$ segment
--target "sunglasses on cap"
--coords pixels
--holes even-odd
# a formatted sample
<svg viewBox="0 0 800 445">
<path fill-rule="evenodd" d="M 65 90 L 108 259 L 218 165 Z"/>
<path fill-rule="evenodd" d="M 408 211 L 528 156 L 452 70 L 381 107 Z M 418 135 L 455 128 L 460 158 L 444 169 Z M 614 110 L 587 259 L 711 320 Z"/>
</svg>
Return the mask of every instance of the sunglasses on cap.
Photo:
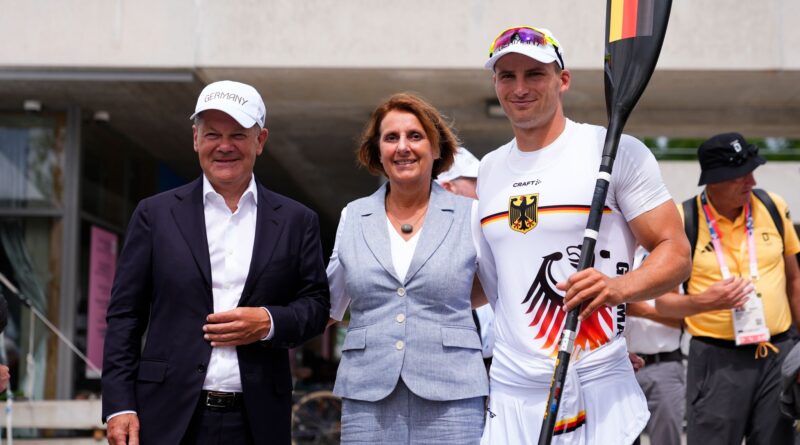
<svg viewBox="0 0 800 445">
<path fill-rule="evenodd" d="M 560 53 L 559 46 L 553 38 L 545 32 L 531 27 L 514 27 L 505 30 L 498 35 L 494 40 L 489 50 L 489 56 L 490 58 L 497 52 L 514 43 L 532 44 L 539 46 L 545 46 L 550 45 L 554 48 L 560 67 L 564 69 L 564 63 Z"/>
</svg>

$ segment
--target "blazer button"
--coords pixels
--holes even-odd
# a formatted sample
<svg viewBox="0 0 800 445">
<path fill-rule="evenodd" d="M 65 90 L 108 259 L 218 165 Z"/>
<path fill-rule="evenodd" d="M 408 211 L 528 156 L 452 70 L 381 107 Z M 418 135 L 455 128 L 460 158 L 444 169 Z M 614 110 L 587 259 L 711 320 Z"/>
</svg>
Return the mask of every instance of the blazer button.
<svg viewBox="0 0 800 445">
<path fill-rule="evenodd" d="M 397 295 L 401 297 L 404 297 L 406 295 L 406 291 L 403 287 L 397 289 Z"/>
<path fill-rule="evenodd" d="M 404 343 L 402 340 L 398 340 L 395 345 L 396 349 L 398 350 L 402 350 L 404 347 Z"/>
<path fill-rule="evenodd" d="M 396 321 L 399 323 L 403 323 L 405 320 L 405 315 L 401 313 L 396 316 Z"/>
<path fill-rule="evenodd" d="M 206 366 L 203 364 L 199 364 L 197 367 L 197 372 L 202 374 L 203 373 L 206 371 Z"/>
</svg>

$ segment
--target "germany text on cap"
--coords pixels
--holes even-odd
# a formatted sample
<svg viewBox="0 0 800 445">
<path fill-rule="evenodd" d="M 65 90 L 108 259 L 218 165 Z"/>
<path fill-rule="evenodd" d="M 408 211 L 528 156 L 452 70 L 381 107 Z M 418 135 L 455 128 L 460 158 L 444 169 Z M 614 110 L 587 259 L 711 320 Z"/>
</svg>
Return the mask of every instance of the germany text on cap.
<svg viewBox="0 0 800 445">
<path fill-rule="evenodd" d="M 234 118 L 243 128 L 249 128 L 257 124 L 262 128 L 265 126 L 265 116 L 266 112 L 264 102 L 256 89 L 249 85 L 238 82 L 225 80 L 212 83 L 206 86 L 199 95 L 194 113 L 189 118 L 193 119 L 201 112 L 212 109 L 222 111 Z"/>
</svg>

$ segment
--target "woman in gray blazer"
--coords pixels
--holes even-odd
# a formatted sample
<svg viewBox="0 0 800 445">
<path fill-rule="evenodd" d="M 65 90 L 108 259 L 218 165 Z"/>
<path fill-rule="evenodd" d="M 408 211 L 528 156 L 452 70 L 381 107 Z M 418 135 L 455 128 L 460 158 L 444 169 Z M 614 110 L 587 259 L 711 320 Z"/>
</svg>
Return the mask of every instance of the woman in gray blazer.
<svg viewBox="0 0 800 445">
<path fill-rule="evenodd" d="M 340 321 L 349 305 L 352 314 L 342 349 L 334 392 L 343 398 L 342 443 L 387 444 L 396 443 L 479 444 L 484 422 L 484 398 L 488 393 L 488 380 L 482 360 L 481 343 L 470 309 L 477 259 L 471 228 L 471 200 L 448 193 L 432 180 L 451 166 L 458 142 L 438 111 L 418 96 L 397 93 L 376 108 L 363 133 L 358 154 L 359 163 L 374 174 L 386 176 L 388 182 L 371 195 L 349 203 L 342 213 L 328 272 L 331 289 L 331 319 Z"/>
</svg>

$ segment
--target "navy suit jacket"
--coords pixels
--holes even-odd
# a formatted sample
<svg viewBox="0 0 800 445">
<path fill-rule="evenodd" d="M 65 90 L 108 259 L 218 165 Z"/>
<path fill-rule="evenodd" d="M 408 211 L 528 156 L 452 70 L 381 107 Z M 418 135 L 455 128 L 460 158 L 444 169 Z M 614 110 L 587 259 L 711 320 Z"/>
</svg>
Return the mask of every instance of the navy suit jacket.
<svg viewBox="0 0 800 445">
<path fill-rule="evenodd" d="M 202 327 L 213 310 L 209 253 L 205 229 L 202 184 L 201 177 L 191 183 L 141 201 L 132 216 L 119 260 L 108 309 L 102 382 L 103 396 L 103 421 L 110 414 L 124 410 L 137 410 L 141 425 L 140 439 L 143 445 L 178 443 L 186 430 L 199 399 L 212 349 L 203 336 Z M 240 307 L 266 307 L 273 316 L 274 338 L 237 347 L 244 403 L 251 431 L 256 443 L 289 444 L 292 382 L 287 350 L 323 332 L 329 316 L 329 294 L 320 241 L 318 218 L 315 213 L 298 203 L 268 190 L 257 181 L 258 196 L 256 230 L 251 265 L 239 303 Z"/>
</svg>

